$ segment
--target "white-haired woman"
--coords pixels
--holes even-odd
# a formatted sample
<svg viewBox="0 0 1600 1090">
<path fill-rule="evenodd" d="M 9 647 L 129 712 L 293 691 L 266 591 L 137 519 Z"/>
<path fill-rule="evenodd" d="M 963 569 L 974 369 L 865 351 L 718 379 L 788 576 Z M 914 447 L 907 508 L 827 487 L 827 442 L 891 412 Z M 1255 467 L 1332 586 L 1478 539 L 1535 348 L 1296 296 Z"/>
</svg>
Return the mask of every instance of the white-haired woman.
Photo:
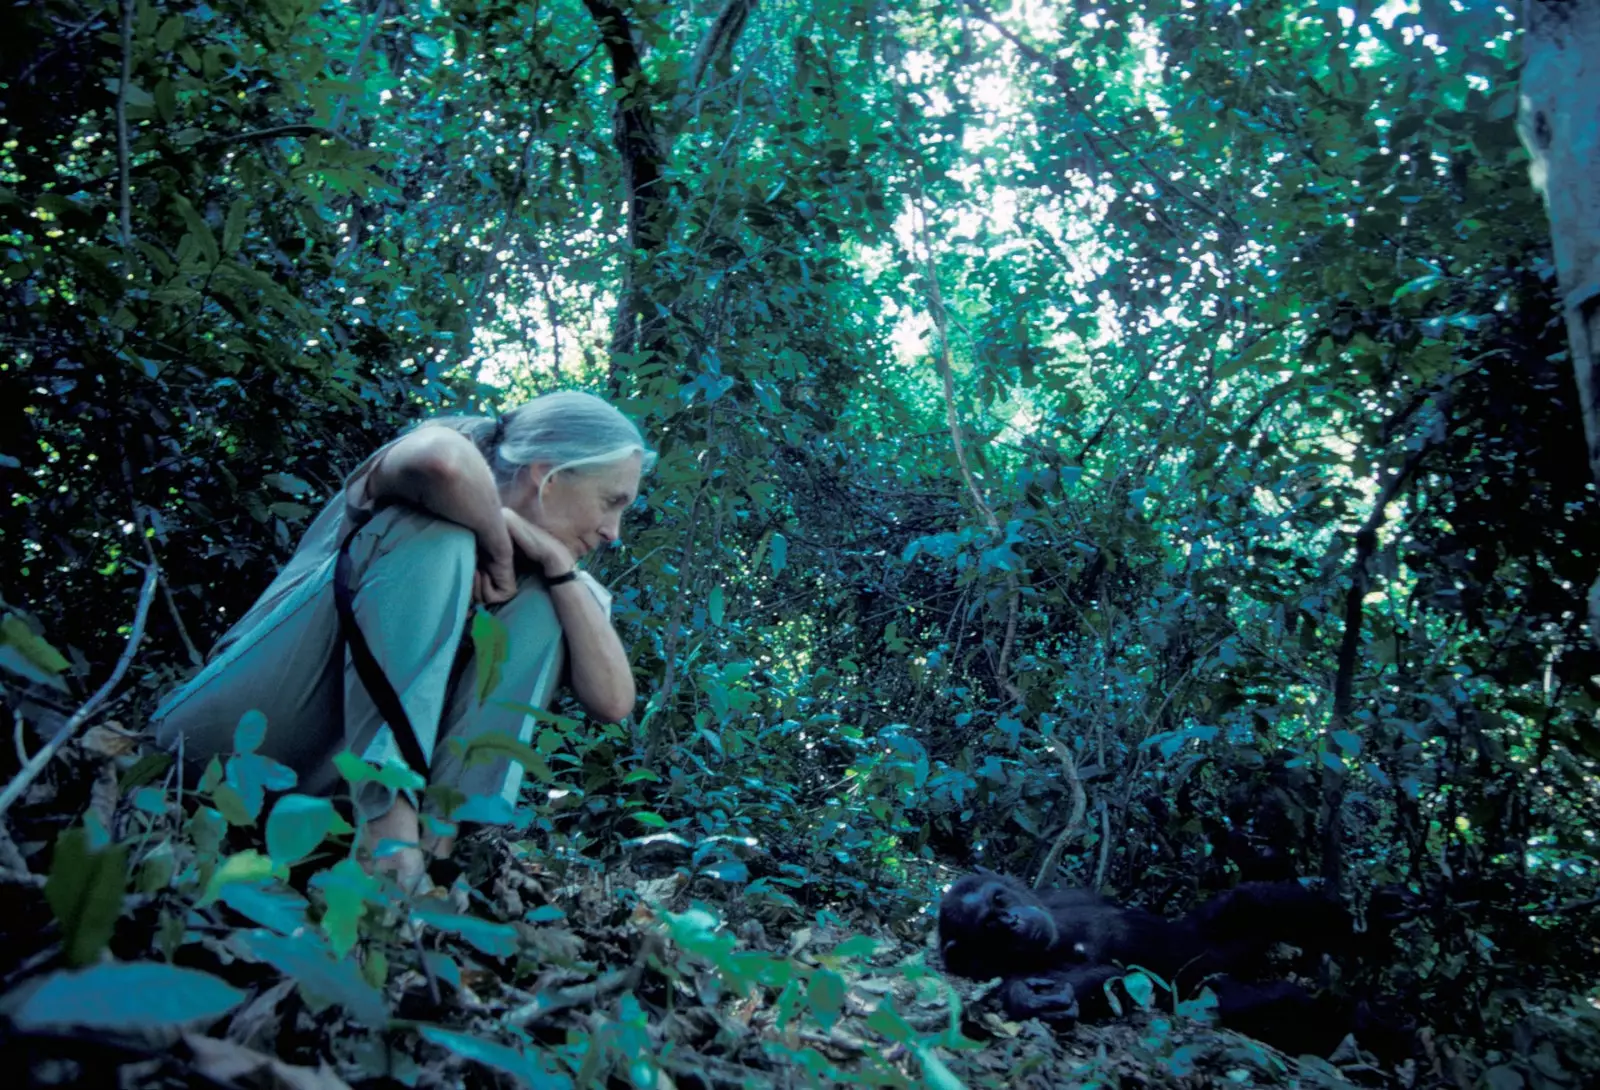
<svg viewBox="0 0 1600 1090">
<path fill-rule="evenodd" d="M 573 693 L 591 716 L 610 721 L 629 715 L 636 699 L 630 664 L 609 620 L 610 594 L 575 561 L 619 539 L 621 515 L 637 496 L 641 476 L 655 460 L 636 427 L 614 407 L 592 395 L 571 391 L 543 395 L 495 419 L 452 416 L 429 421 L 385 446 L 360 465 L 314 522 L 291 560 L 248 613 L 221 639 L 206 667 L 165 701 L 155 716 L 161 743 L 182 752 L 191 770 L 233 748 L 235 728 L 246 711 L 259 710 L 268 720 L 260 752 L 295 770 L 299 791 L 330 794 L 341 782 L 332 758 L 348 749 L 379 766 L 402 759 L 430 779 L 473 797 L 514 797 L 522 769 L 503 760 L 467 767 L 447 741 L 501 730 L 528 740 L 534 722 L 525 709 L 545 707 L 564 668 Z M 421 840 L 418 810 L 406 796 L 368 781 L 355 793 L 370 847 L 385 839 L 416 846 Z M 467 627 L 474 602 L 489 608 L 509 632 L 509 652 L 493 695 L 479 703 Z M 383 866 L 410 878 L 423 866 L 415 846 L 387 854 Z"/>
</svg>

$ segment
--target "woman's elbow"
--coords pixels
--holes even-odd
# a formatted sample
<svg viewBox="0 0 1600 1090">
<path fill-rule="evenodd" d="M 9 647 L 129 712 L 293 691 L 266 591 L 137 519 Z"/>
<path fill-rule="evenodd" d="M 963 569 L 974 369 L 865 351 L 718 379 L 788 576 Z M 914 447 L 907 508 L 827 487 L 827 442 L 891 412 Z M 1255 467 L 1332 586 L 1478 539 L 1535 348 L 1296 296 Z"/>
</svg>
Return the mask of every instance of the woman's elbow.
<svg viewBox="0 0 1600 1090">
<path fill-rule="evenodd" d="M 613 687 L 607 687 L 604 691 L 591 694 L 581 701 L 589 715 L 594 718 L 606 722 L 620 722 L 632 714 L 636 700 L 636 694 L 630 678 L 626 684 Z"/>
</svg>

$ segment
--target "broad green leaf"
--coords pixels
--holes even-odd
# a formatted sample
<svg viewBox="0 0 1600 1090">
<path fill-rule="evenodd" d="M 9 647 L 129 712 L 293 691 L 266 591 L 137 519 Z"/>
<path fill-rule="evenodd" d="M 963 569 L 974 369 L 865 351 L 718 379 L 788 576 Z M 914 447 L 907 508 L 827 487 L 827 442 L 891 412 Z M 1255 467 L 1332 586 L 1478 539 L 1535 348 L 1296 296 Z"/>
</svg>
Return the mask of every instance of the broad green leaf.
<svg viewBox="0 0 1600 1090">
<path fill-rule="evenodd" d="M 775 532 L 771 538 L 769 556 L 773 576 L 780 574 L 787 565 L 787 540 L 783 535 Z"/>
<path fill-rule="evenodd" d="M 473 738 L 462 747 L 463 762 L 469 767 L 502 759 L 510 760 L 522 766 L 543 783 L 554 784 L 556 780 L 544 757 L 527 744 L 504 731 L 491 731 Z"/>
<path fill-rule="evenodd" d="M 845 983 L 840 975 L 830 970 L 818 969 L 812 972 L 807 988 L 807 999 L 814 1014 L 825 1028 L 831 1028 L 837 1020 L 843 1008 L 845 993 Z"/>
<path fill-rule="evenodd" d="M 267 819 L 265 834 L 267 853 L 276 866 L 289 866 L 304 858 L 317 848 L 331 830 L 337 817 L 332 803 L 329 799 L 290 793 L 278 799 Z"/>
<path fill-rule="evenodd" d="M 226 763 L 225 786 L 232 789 L 247 820 L 241 823 L 230 814 L 232 824 L 253 824 L 258 817 L 264 804 L 266 791 L 285 791 L 295 787 L 297 776 L 292 769 L 270 758 L 251 752 L 230 757 Z"/>
<path fill-rule="evenodd" d="M 372 782 L 398 790 L 423 790 L 427 782 L 417 773 L 404 764 L 393 762 L 378 767 L 347 750 L 335 756 L 333 760 L 336 769 L 351 787 L 367 782 Z"/>
<path fill-rule="evenodd" d="M 218 891 L 216 900 L 251 920 L 258 925 L 289 936 L 308 926 L 309 902 L 297 892 L 284 886 L 258 881 L 229 883 Z"/>
<path fill-rule="evenodd" d="M 356 961 L 346 957 L 335 957 L 313 933 L 285 936 L 266 931 L 242 932 L 237 940 L 252 956 L 271 965 L 293 979 L 308 996 L 342 1005 L 359 1020 L 369 1026 L 381 1028 L 388 1023 L 389 1013 L 381 993 L 365 980 Z"/>
<path fill-rule="evenodd" d="M 222 246 L 223 253 L 231 254 L 238 250 L 246 228 L 250 203 L 249 199 L 241 196 L 233 201 L 225 218 Z"/>
<path fill-rule="evenodd" d="M 1332 732 L 1331 737 L 1342 753 L 1351 757 L 1357 756 L 1361 751 L 1362 745 L 1360 737 L 1353 732 L 1340 730 Z"/>
<path fill-rule="evenodd" d="M 440 911 L 431 905 L 424 904 L 412 907 L 411 918 L 442 930 L 456 934 L 484 953 L 497 957 L 511 957 L 516 953 L 518 945 L 518 933 L 512 925 L 494 923 L 471 916 Z"/>
<path fill-rule="evenodd" d="M 1155 994 L 1154 984 L 1149 976 L 1143 973 L 1135 972 L 1129 974 L 1123 978 L 1123 984 L 1133 1001 L 1142 1009 L 1149 1010 L 1153 1006 Z"/>
<path fill-rule="evenodd" d="M 720 585 L 713 588 L 709 597 L 709 612 L 711 624 L 716 627 L 722 625 L 725 611 L 725 598 L 723 589 Z"/>
<path fill-rule="evenodd" d="M 474 659 L 476 671 L 476 692 L 479 703 L 484 702 L 501 680 L 503 669 L 509 653 L 509 633 L 503 622 L 485 610 L 479 609 L 474 613 L 471 626 L 471 636 L 474 647 Z"/>
<path fill-rule="evenodd" d="M 263 479 L 265 483 L 281 491 L 294 495 L 305 495 L 312 491 L 311 486 L 305 481 L 299 477 L 288 473 L 274 473 L 266 475 Z"/>
<path fill-rule="evenodd" d="M 667 828 L 669 824 L 667 820 L 659 814 L 652 811 L 634 811 L 631 816 L 642 824 L 655 828 Z"/>
<path fill-rule="evenodd" d="M 238 754 L 255 753 L 264 739 L 268 724 L 266 716 L 260 710 L 250 709 L 242 714 L 234 733 L 234 752 Z"/>
<path fill-rule="evenodd" d="M 201 898 L 197 903 L 197 907 L 205 907 L 217 899 L 222 888 L 233 882 L 257 882 L 271 877 L 274 871 L 272 860 L 254 849 L 246 849 L 227 858 L 212 875 Z"/>
<path fill-rule="evenodd" d="M 525 1053 L 509 1046 L 431 1025 L 423 1025 L 416 1028 L 422 1038 L 455 1054 L 510 1076 L 520 1084 L 538 1087 L 555 1084 L 548 1081 L 549 1077 L 538 1071 Z"/>
<path fill-rule="evenodd" d="M 911 1047 L 922 1068 L 926 1084 L 934 1090 L 965 1090 L 965 1085 L 926 1043 L 916 1042 Z"/>
<path fill-rule="evenodd" d="M 109 942 L 122 909 L 127 880 L 127 847 L 121 843 L 96 850 L 92 846 L 89 832 L 80 825 L 65 830 L 58 838 L 51 871 L 45 887 L 45 897 L 62 931 L 65 958 L 70 965 L 84 965 L 93 962 Z"/>
<path fill-rule="evenodd" d="M 202 971 L 162 964 L 106 962 L 77 972 L 60 972 L 50 975 L 11 1015 L 19 1028 L 30 1029 L 51 1026 L 67 1026 L 114 1031 L 141 1031 L 218 1019 L 244 1000 L 245 993 Z"/>
<path fill-rule="evenodd" d="M 0 647 L 14 651 L 23 665 L 32 667 L 36 673 L 23 673 L 35 680 L 53 683 L 55 677 L 69 669 L 70 663 L 44 638 L 34 633 L 24 618 L 16 614 L 8 614 L 0 623 Z M 14 667 L 17 661 L 14 657 L 10 662 L 0 662 L 19 673 L 25 672 Z"/>
<path fill-rule="evenodd" d="M 312 879 L 311 885 L 323 895 L 326 907 L 320 923 L 334 953 L 342 957 L 348 954 L 357 941 L 359 920 L 366 913 L 369 902 L 379 895 L 379 887 L 376 881 L 365 872 L 357 861 L 346 858 Z"/>
<path fill-rule="evenodd" d="M 870 957 L 877 951 L 879 940 L 870 936 L 862 935 L 855 935 L 843 941 L 831 951 L 831 956 L 848 959 L 857 959 Z"/>
</svg>

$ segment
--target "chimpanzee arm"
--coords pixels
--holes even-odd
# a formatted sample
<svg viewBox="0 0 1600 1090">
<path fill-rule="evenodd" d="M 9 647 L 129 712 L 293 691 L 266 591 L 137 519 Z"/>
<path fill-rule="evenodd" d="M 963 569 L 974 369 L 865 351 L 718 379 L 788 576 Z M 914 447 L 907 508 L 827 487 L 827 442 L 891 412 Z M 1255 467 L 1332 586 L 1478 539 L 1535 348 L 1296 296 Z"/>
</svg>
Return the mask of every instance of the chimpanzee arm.
<svg viewBox="0 0 1600 1090">
<path fill-rule="evenodd" d="M 1117 1014 L 1106 993 L 1106 985 L 1123 977 L 1127 971 L 1117 966 L 1085 965 L 1009 978 L 1002 986 L 1000 994 L 1008 1015 L 1014 1019 L 1038 1018 L 1055 1023 L 1100 1020 Z"/>
</svg>

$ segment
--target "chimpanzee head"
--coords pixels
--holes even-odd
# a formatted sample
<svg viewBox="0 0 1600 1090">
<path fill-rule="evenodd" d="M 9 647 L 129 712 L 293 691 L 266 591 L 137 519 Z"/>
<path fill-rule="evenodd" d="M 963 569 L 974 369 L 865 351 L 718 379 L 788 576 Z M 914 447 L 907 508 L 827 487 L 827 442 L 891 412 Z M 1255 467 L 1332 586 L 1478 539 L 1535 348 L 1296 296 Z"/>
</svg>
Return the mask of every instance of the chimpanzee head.
<svg viewBox="0 0 1600 1090">
<path fill-rule="evenodd" d="M 1017 881 L 1000 875 L 980 874 L 965 877 L 954 884 L 941 901 L 939 915 L 940 949 L 947 971 L 977 980 L 1028 969 L 1030 960 L 1050 949 L 1058 940 L 1058 930 L 1050 913 L 1029 888 Z"/>
</svg>

